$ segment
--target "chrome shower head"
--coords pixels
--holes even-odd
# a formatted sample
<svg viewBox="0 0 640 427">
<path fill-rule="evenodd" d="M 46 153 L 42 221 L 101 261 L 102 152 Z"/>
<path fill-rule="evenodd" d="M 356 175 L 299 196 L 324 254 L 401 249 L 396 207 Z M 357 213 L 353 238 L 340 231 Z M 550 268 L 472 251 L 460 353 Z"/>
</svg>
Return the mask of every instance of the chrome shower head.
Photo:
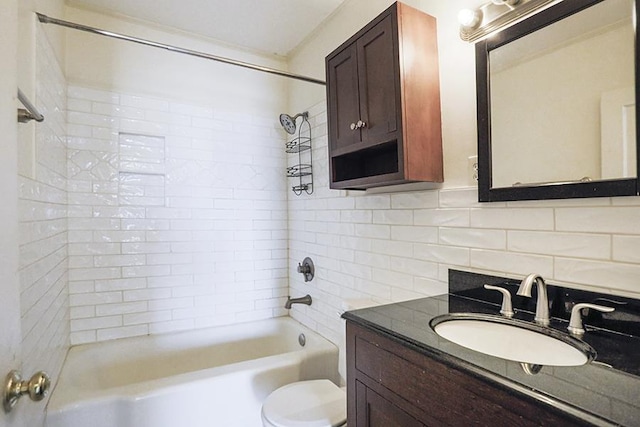
<svg viewBox="0 0 640 427">
<path fill-rule="evenodd" d="M 299 113 L 294 116 L 293 117 L 289 115 L 284 113 L 279 115 L 279 119 L 282 126 L 286 132 L 290 134 L 294 134 L 296 130 L 296 119 L 301 116 L 306 119 L 308 116 L 308 112 L 302 112 L 304 113 Z"/>
</svg>

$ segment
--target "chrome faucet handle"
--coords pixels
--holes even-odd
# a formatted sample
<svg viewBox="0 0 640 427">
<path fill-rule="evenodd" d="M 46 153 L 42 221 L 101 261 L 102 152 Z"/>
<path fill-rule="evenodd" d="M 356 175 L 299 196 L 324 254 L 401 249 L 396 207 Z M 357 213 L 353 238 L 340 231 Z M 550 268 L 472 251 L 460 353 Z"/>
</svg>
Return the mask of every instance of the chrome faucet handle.
<svg viewBox="0 0 640 427">
<path fill-rule="evenodd" d="M 571 311 L 571 315 L 569 325 L 567 328 L 571 335 L 578 337 L 584 336 L 585 330 L 583 324 L 581 310 L 584 308 L 588 308 L 597 310 L 603 312 L 612 312 L 616 309 L 609 307 L 588 303 L 579 303 L 573 306 Z"/>
<path fill-rule="evenodd" d="M 500 314 L 508 318 L 512 318 L 515 314 L 512 307 L 511 296 L 510 292 L 506 289 L 501 287 L 485 284 L 484 288 L 488 290 L 492 290 L 499 291 L 503 296 Z"/>
</svg>

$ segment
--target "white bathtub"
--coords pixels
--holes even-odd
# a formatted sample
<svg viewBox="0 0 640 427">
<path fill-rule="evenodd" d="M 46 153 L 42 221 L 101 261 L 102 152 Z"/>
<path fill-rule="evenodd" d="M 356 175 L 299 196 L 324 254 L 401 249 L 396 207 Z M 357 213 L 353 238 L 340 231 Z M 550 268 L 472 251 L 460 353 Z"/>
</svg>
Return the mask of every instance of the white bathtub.
<svg viewBox="0 0 640 427">
<path fill-rule="evenodd" d="M 123 339 L 101 343 L 78 346 L 71 348 L 48 405 L 45 427 L 192 427 L 233 426 L 244 427 L 261 426 L 260 413 L 262 402 L 270 392 L 287 383 L 307 379 L 328 378 L 338 383 L 338 349 L 330 342 L 288 317 L 250 323 L 177 333 Z M 306 336 L 306 344 L 303 348 L 298 342 L 300 332 Z"/>
</svg>

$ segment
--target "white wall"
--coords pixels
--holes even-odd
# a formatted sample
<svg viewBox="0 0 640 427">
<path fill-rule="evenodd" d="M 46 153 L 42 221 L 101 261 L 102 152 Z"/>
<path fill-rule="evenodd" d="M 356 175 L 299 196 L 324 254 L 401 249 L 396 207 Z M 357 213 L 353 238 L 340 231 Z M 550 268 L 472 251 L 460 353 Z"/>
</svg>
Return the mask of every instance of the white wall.
<svg viewBox="0 0 640 427">
<path fill-rule="evenodd" d="M 305 284 L 301 276 L 291 273 L 290 283 L 292 296 L 311 294 L 315 300 L 312 307 L 294 306 L 293 316 L 338 342 L 342 326 L 336 313 L 342 309 L 342 301 L 349 298 L 367 298 L 388 302 L 431 295 L 447 291 L 447 269 L 453 268 L 519 278 L 533 272 L 540 273 L 551 282 L 574 287 L 639 297 L 640 251 L 640 200 L 635 197 L 478 204 L 476 187 L 467 187 L 467 157 L 476 153 L 475 69 L 473 46 L 458 39 L 457 11 L 472 2 L 424 0 L 412 3 L 437 18 L 441 84 L 443 140 L 445 156 L 445 182 L 442 190 L 376 194 L 330 190 L 328 186 L 326 104 L 323 93 L 314 87 L 294 84 L 290 93 L 291 110 L 297 111 L 309 108 L 312 113 L 314 154 L 314 181 L 317 189 L 312 196 L 289 196 L 290 273 L 305 256 L 311 256 L 316 266 L 317 279 Z M 360 28 L 353 21 L 365 23 L 391 3 L 351 0 L 314 38 L 296 52 L 290 63 L 290 70 L 318 76 L 323 72 L 323 56 Z"/>
</svg>

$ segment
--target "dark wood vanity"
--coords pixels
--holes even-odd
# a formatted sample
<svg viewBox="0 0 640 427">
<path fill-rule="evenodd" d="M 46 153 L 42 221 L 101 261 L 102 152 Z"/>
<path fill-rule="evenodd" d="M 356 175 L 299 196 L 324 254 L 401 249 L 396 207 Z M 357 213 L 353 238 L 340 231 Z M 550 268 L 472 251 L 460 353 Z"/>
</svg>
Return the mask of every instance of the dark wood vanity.
<svg viewBox="0 0 640 427">
<path fill-rule="evenodd" d="M 360 427 L 379 426 L 391 427 L 430 426 L 469 426 L 473 425 L 512 426 L 575 426 L 590 425 L 561 412 L 545 406 L 457 369 L 398 342 L 379 332 L 363 327 L 351 322 L 347 322 L 348 425 Z"/>
<path fill-rule="evenodd" d="M 327 56 L 326 63 L 329 145 L 330 187 L 336 189 L 363 189 L 379 186 L 419 181 L 442 182 L 443 178 L 438 56 L 435 18 L 397 1 L 365 27 Z"/>
</svg>

